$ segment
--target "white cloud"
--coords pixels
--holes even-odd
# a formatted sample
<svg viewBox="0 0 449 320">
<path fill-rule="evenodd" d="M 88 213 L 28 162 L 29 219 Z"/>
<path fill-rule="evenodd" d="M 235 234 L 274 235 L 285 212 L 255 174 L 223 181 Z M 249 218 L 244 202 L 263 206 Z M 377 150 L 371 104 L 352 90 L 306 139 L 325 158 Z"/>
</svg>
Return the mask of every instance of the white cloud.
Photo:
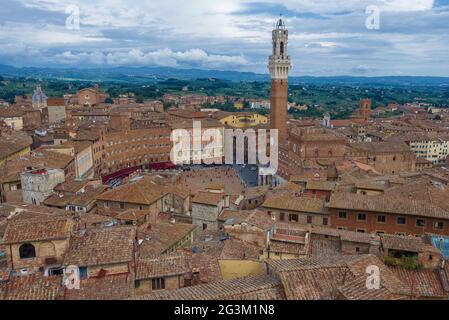
<svg viewBox="0 0 449 320">
<path fill-rule="evenodd" d="M 0 44 L 7 45 L 5 44 L 15 43 L 19 40 L 22 44 L 42 47 L 43 46 L 65 45 L 70 45 L 104 42 L 109 42 L 112 40 L 103 36 L 101 33 L 86 29 L 77 31 L 64 29 L 64 27 L 52 25 L 46 25 L 32 26 L 28 24 L 5 24 L 0 29 Z"/>
<path fill-rule="evenodd" d="M 0 63 L 23 65 L 73 65 L 88 64 L 109 66 L 122 65 L 148 65 L 242 70 L 267 73 L 267 58 L 271 51 L 271 29 L 278 14 L 273 11 L 274 5 L 285 7 L 292 12 L 286 12 L 287 25 L 290 33 L 289 48 L 294 64 L 293 75 L 316 74 L 348 74 L 356 70 L 376 70 L 385 74 L 403 71 L 410 73 L 448 75 L 447 64 L 435 67 L 434 61 L 443 61 L 449 54 L 449 36 L 447 32 L 448 12 L 433 10 L 435 1 L 431 0 L 187 0 L 69 0 L 7 0 L 15 3 L 20 21 L 0 15 Z M 66 16 L 65 9 L 68 4 L 78 4 L 81 12 L 81 30 L 68 30 L 64 28 Z M 367 30 L 365 26 L 366 15 L 365 10 L 368 5 L 378 5 L 381 9 L 381 30 Z M 255 3 L 260 4 L 255 13 L 251 13 Z M 323 17 L 303 15 L 310 12 Z"/>
<path fill-rule="evenodd" d="M 395 12 L 401 12 L 420 11 L 424 11 L 431 10 L 434 5 L 434 0 L 379 0 L 381 10 Z"/>
<path fill-rule="evenodd" d="M 67 51 L 57 55 L 54 58 L 55 61 L 65 64 L 79 64 L 84 63 L 96 65 L 123 66 L 157 66 L 180 67 L 190 67 L 195 66 L 203 68 L 217 69 L 224 68 L 234 68 L 244 66 L 249 62 L 242 56 L 232 56 L 209 54 L 201 49 L 194 49 L 175 52 L 167 48 L 160 50 L 145 52 L 139 49 L 133 49 L 129 51 L 104 53 L 99 51 L 93 52 L 82 52 L 76 53 L 71 51 Z"/>
<path fill-rule="evenodd" d="M 364 10 L 369 5 L 377 5 L 385 11 L 416 11 L 431 10 L 434 4 L 434 0 L 331 0 L 285 0 L 281 1 L 275 0 L 266 0 L 261 2 L 267 2 L 279 4 L 283 4 L 287 9 L 294 10 L 298 12 L 307 12 L 321 14 L 328 14 L 344 12 L 351 12 L 355 10 Z"/>
</svg>

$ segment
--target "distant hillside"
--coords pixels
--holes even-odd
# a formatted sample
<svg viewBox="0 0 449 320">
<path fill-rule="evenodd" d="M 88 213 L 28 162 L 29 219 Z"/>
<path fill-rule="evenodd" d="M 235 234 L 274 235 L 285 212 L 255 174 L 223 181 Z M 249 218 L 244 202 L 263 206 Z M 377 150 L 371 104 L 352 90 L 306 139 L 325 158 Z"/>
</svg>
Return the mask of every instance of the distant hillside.
<svg viewBox="0 0 449 320">
<path fill-rule="evenodd" d="M 0 75 L 6 76 L 23 77 L 52 78 L 56 79 L 102 81 L 119 81 L 140 83 L 141 82 L 153 82 L 173 78 L 187 80 L 205 78 L 213 78 L 234 81 L 263 81 L 268 80 L 268 75 L 263 75 L 247 72 L 206 70 L 194 69 L 181 69 L 165 67 L 128 67 L 106 68 L 77 69 L 75 68 L 37 68 L 33 67 L 21 68 L 17 68 L 5 65 L 0 65 Z"/>
<path fill-rule="evenodd" d="M 324 84 L 347 85 L 361 85 L 396 86 L 449 86 L 449 77 L 428 77 L 406 76 L 393 76 L 371 77 L 338 76 L 334 77 L 310 77 L 306 76 L 304 77 L 293 77 L 291 82 L 309 84 Z"/>
<path fill-rule="evenodd" d="M 249 72 L 227 71 L 192 69 L 181 69 L 166 67 L 132 67 L 98 68 L 81 69 L 73 68 L 40 68 L 34 67 L 18 68 L 6 65 L 0 65 L 0 75 L 8 77 L 27 77 L 49 79 L 72 80 L 105 81 L 135 83 L 151 83 L 172 78 L 185 80 L 211 78 L 234 81 L 269 81 L 269 74 L 258 74 Z M 345 85 L 356 86 L 363 85 L 386 86 L 449 86 L 449 77 L 419 77 L 411 76 L 399 77 L 395 76 L 371 77 L 338 76 L 332 77 L 317 77 L 305 76 L 303 77 L 291 77 L 289 81 L 293 84 L 337 85 Z"/>
</svg>

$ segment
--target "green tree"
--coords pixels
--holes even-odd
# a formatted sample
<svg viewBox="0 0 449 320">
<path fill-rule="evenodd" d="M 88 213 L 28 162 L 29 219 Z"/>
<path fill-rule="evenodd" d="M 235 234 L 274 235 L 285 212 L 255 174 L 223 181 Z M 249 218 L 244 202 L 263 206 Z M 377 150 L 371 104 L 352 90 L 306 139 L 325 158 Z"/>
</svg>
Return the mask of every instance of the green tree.
<svg viewBox="0 0 449 320">
<path fill-rule="evenodd" d="M 163 105 L 164 111 L 165 111 L 172 107 L 174 104 L 173 102 L 164 102 Z"/>
</svg>

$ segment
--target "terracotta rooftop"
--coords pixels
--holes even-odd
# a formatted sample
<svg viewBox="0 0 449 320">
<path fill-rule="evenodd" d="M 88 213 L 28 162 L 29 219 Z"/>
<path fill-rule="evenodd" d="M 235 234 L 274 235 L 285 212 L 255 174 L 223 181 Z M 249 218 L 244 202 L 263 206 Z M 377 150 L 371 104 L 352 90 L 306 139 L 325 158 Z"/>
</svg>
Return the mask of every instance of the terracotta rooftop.
<svg viewBox="0 0 449 320">
<path fill-rule="evenodd" d="M 47 100 L 47 106 L 63 106 L 65 105 L 65 101 L 64 98 L 53 97 L 49 97 Z"/>
<path fill-rule="evenodd" d="M 100 139 L 100 137 L 99 135 L 87 130 L 82 130 L 84 131 L 78 131 L 76 136 L 73 139 L 73 141 L 86 141 L 95 142 Z"/>
<path fill-rule="evenodd" d="M 111 222 L 112 220 L 110 217 L 94 213 L 85 213 L 80 216 L 79 227 L 78 229 L 81 229 L 86 228 L 100 224 Z"/>
<path fill-rule="evenodd" d="M 229 239 L 224 241 L 221 253 L 219 257 L 220 260 L 252 260 L 259 261 L 259 253 L 262 248 L 258 246 L 245 241 L 243 241 L 236 239 Z"/>
<path fill-rule="evenodd" d="M 59 184 L 53 189 L 58 192 L 71 193 L 75 193 L 77 192 L 92 182 L 88 180 L 82 180 L 76 179 L 70 178 L 72 179 L 67 179 L 62 183 Z"/>
<path fill-rule="evenodd" d="M 411 289 L 411 295 L 422 298 L 442 298 L 447 299 L 448 295 L 448 291 L 444 287 L 443 283 L 444 279 L 440 275 L 439 270 L 424 269 L 420 270 L 408 270 L 399 266 L 394 267 L 390 267 L 390 270 L 403 282 L 408 285 Z"/>
<path fill-rule="evenodd" d="M 138 298 L 142 300 L 279 300 L 283 297 L 279 282 L 275 278 L 264 275 L 262 276 L 252 276 L 236 279 L 219 281 L 208 284 L 200 285 L 146 295 Z"/>
<path fill-rule="evenodd" d="M 129 203 L 151 205 L 165 195 L 161 191 L 159 186 L 148 179 L 144 178 L 143 179 L 123 185 L 111 190 L 105 192 L 97 197 L 97 200 L 107 201 L 111 201 Z"/>
<path fill-rule="evenodd" d="M 245 197 L 246 199 L 250 199 L 257 198 L 263 196 L 268 192 L 269 186 L 260 186 L 256 187 L 250 187 L 245 190 Z"/>
<path fill-rule="evenodd" d="M 263 207 L 266 208 L 279 209 L 291 211 L 313 213 L 326 214 L 328 213 L 325 207 L 325 200 L 316 198 L 306 197 L 305 196 L 299 197 L 288 194 L 282 194 L 279 196 L 275 196 L 267 198 L 263 204 Z"/>
<path fill-rule="evenodd" d="M 61 293 L 62 289 L 62 276 L 54 276 L 46 277 L 42 275 L 29 275 L 31 276 L 17 277 L 13 277 L 5 283 L 0 285 L 0 300 L 56 300 Z"/>
<path fill-rule="evenodd" d="M 327 235 L 335 237 L 339 237 L 341 241 L 353 242 L 360 243 L 364 243 L 368 244 L 374 241 L 380 241 L 379 236 L 373 234 L 356 232 L 357 231 L 342 230 L 326 227 L 316 226 L 311 227 L 312 236 L 314 234 Z"/>
<path fill-rule="evenodd" d="M 238 224 L 245 223 L 259 228 L 263 230 L 270 230 L 273 226 L 274 222 L 271 217 L 271 215 L 268 215 L 266 211 L 258 209 L 251 210 L 223 210 L 219 216 L 217 221 L 225 222 L 226 225 L 227 220 L 231 224 Z"/>
<path fill-rule="evenodd" d="M 211 183 L 207 185 L 206 189 L 209 190 L 224 190 L 225 186 L 223 183 Z"/>
<path fill-rule="evenodd" d="M 330 202 L 327 207 L 335 209 L 339 209 L 356 210 L 374 212 L 391 213 L 416 216 L 430 217 L 444 219 L 449 219 L 449 212 L 427 202 L 406 198 L 393 197 L 383 196 L 371 196 L 349 193 L 336 193 L 331 196 Z"/>
<path fill-rule="evenodd" d="M 134 251 L 134 243 L 136 231 L 135 227 L 114 227 L 112 228 L 89 229 L 77 235 L 73 235 L 64 259 L 64 265 L 93 266 L 104 265 L 108 264 L 129 262 L 133 259 Z"/>
<path fill-rule="evenodd" d="M 84 187 L 84 192 L 75 193 L 75 194 L 70 197 L 68 204 L 70 205 L 87 207 L 90 204 L 95 201 L 97 196 L 99 195 L 107 189 L 107 187 L 102 185 L 98 186 L 94 185 L 90 185 L 85 188 Z"/>
<path fill-rule="evenodd" d="M 172 247 L 179 241 L 191 233 L 195 228 L 195 226 L 191 224 L 181 223 L 177 222 L 173 224 L 168 222 L 158 222 L 156 223 L 143 225 L 139 227 L 138 238 L 140 243 L 138 246 L 139 255 L 142 257 L 155 257 L 163 254 Z"/>
<path fill-rule="evenodd" d="M 70 205 L 86 207 L 96 200 L 96 197 L 106 190 L 107 186 L 88 186 L 82 189 L 85 191 L 67 195 L 62 194 L 54 194 L 44 200 L 44 204 L 47 206 L 56 207 L 64 207 Z"/>
<path fill-rule="evenodd" d="M 203 192 L 201 191 L 196 194 L 192 200 L 192 203 L 196 203 L 201 204 L 213 206 L 218 206 L 221 200 L 223 199 L 224 195 L 223 193 L 207 192 Z"/>
<path fill-rule="evenodd" d="M 4 243 L 18 243 L 32 241 L 38 241 L 56 239 L 65 239 L 69 237 L 74 225 L 74 223 L 72 219 L 65 217 L 39 217 L 41 218 L 25 219 L 16 219 L 12 220 L 7 224 L 5 233 L 3 239 Z"/>
<path fill-rule="evenodd" d="M 272 252 L 281 253 L 292 254 L 303 255 L 307 253 L 306 248 L 304 243 L 297 243 L 282 241 L 280 241 L 275 238 L 270 240 L 270 246 L 269 250 Z"/>
<path fill-rule="evenodd" d="M 118 213 L 118 214 L 115 218 L 118 220 L 133 221 L 137 221 L 142 218 L 148 215 L 152 215 L 155 217 L 159 214 L 158 210 L 144 210 L 132 209 L 128 209 L 128 210 Z"/>
<path fill-rule="evenodd" d="M 186 130 L 192 129 L 193 125 L 192 123 L 192 119 L 191 116 L 188 120 L 186 119 L 178 119 L 170 120 L 170 126 L 175 129 L 188 129 Z M 224 126 L 218 120 L 209 118 L 205 118 L 197 121 L 201 121 L 201 127 L 204 128 L 221 128 Z"/>
<path fill-rule="evenodd" d="M 354 149 L 358 151 L 367 152 L 371 154 L 387 153 L 391 153 L 412 152 L 410 148 L 407 144 L 395 141 L 396 142 L 359 142 L 349 145 Z"/>
<path fill-rule="evenodd" d="M 386 185 L 383 183 L 377 181 L 367 180 L 362 180 L 364 181 L 359 181 L 355 183 L 355 187 L 358 189 L 374 190 L 381 191 L 387 189 Z"/>
<path fill-rule="evenodd" d="M 415 252 L 419 253 L 422 252 L 426 245 L 421 238 L 412 236 L 405 236 L 385 234 L 381 234 L 380 236 L 383 249 L 388 249 L 404 251 Z"/>
<path fill-rule="evenodd" d="M 387 287 L 383 286 L 378 289 L 368 289 L 366 286 L 367 276 L 362 274 L 352 278 L 350 281 L 346 281 L 338 287 L 338 291 L 341 296 L 345 299 L 350 300 L 400 300 L 409 299 L 405 291 L 405 290 L 399 294 L 395 292 L 391 292 Z"/>
<path fill-rule="evenodd" d="M 341 295 L 348 299 L 404 299 L 409 293 L 409 287 L 398 279 L 378 258 L 373 255 L 359 255 L 355 256 L 339 256 L 310 258 L 298 260 L 268 260 L 267 264 L 271 270 L 279 276 L 287 299 L 298 300 L 323 300 L 336 299 Z M 371 265 L 378 266 L 382 275 L 379 289 L 366 289 L 366 267 Z M 361 280 L 363 276 L 364 281 Z"/>
<path fill-rule="evenodd" d="M 73 157 L 67 155 L 61 154 L 54 152 L 36 149 L 35 151 L 28 155 L 23 156 L 17 159 L 12 160 L 7 162 L 0 171 L 1 173 L 0 180 L 5 182 L 10 181 L 16 181 L 20 180 L 20 173 L 25 170 L 29 167 L 38 168 L 48 168 L 63 169 L 67 168 L 72 161 L 73 161 Z"/>
<path fill-rule="evenodd" d="M 0 119 L 3 118 L 8 118 L 23 117 L 24 113 L 27 111 L 32 110 L 32 108 L 21 105 L 11 105 L 7 107 L 0 107 Z"/>
<path fill-rule="evenodd" d="M 135 279 L 137 280 L 163 277 L 180 275 L 184 275 L 188 271 L 185 258 L 182 254 L 174 254 L 168 255 L 160 256 L 156 258 L 143 258 L 137 259 L 136 264 L 136 274 Z"/>
<path fill-rule="evenodd" d="M 341 244 L 340 240 L 315 238 L 314 239 L 313 235 L 310 241 L 310 245 L 308 255 L 310 257 L 326 257 L 337 256 L 341 254 Z"/>
<path fill-rule="evenodd" d="M 73 289 L 71 290 L 65 289 L 63 298 L 66 300 L 121 300 L 128 299 L 133 297 L 134 285 L 132 274 L 126 273 L 122 274 L 109 275 L 102 277 L 93 277 L 86 279 L 80 280 L 80 289 Z"/>
<path fill-rule="evenodd" d="M 75 151 L 76 154 L 81 152 L 88 148 L 92 145 L 92 143 L 91 141 L 87 141 L 81 140 L 82 141 L 74 140 L 69 140 L 71 141 L 67 141 L 60 145 L 62 147 L 73 147 Z"/>
<path fill-rule="evenodd" d="M 345 137 L 336 133 L 337 132 L 313 132 L 313 134 L 306 134 L 302 136 L 301 135 L 301 140 L 304 141 L 308 142 L 325 141 L 345 141 Z"/>
<path fill-rule="evenodd" d="M 0 159 L 4 159 L 26 148 L 31 146 L 33 140 L 29 136 L 23 133 L 16 132 L 12 135 L 2 134 L 0 137 Z"/>
<path fill-rule="evenodd" d="M 188 272 L 185 277 L 191 279 L 193 285 L 203 284 L 223 280 L 219 263 L 218 258 L 209 254 L 201 252 L 194 253 L 191 249 L 181 248 L 177 250 L 182 253 L 186 260 L 186 264 L 188 268 Z"/>
<path fill-rule="evenodd" d="M 41 163 L 46 163 L 46 167 L 63 169 L 67 167 L 74 158 L 71 156 L 64 154 L 47 150 L 39 149 L 35 149 L 32 153 L 29 159 L 34 166 L 38 166 Z M 29 157 L 24 157 L 27 158 Z"/>
<path fill-rule="evenodd" d="M 224 244 L 224 240 L 222 240 L 223 232 L 218 231 L 207 230 L 202 231 L 199 235 L 196 235 L 191 247 L 196 252 L 202 252 L 217 258 L 220 257 Z"/>
<path fill-rule="evenodd" d="M 330 191 L 334 190 L 335 186 L 336 186 L 336 182 L 328 181 L 324 181 L 308 180 L 306 186 L 306 190 L 313 190 Z"/>
<path fill-rule="evenodd" d="M 394 186 L 386 190 L 385 194 L 392 197 L 412 198 L 416 200 L 426 201 L 443 209 L 449 211 L 449 203 L 447 200 L 449 196 L 449 188 L 447 185 L 433 181 L 430 177 L 423 176 L 412 180 L 402 185 Z"/>
<path fill-rule="evenodd" d="M 359 259 L 364 256 L 360 255 L 355 256 L 353 255 L 344 256 L 340 255 L 337 255 L 329 257 L 316 257 L 305 259 L 298 259 L 276 260 L 267 260 L 266 263 L 270 269 L 276 272 L 289 271 L 302 270 L 320 268 L 328 268 L 344 266 L 347 263 Z"/>
<path fill-rule="evenodd" d="M 191 247 L 194 252 L 201 252 L 215 257 L 219 259 L 230 260 L 259 260 L 259 253 L 262 248 L 251 242 L 243 241 L 232 236 L 227 235 L 222 231 L 212 231 L 207 229 L 196 235 Z"/>
<path fill-rule="evenodd" d="M 65 210 L 34 205 L 22 203 L 4 203 L 0 204 L 0 232 L 0 236 L 3 235 L 7 222 L 18 219 L 46 218 L 55 217 L 64 217 L 66 214 Z"/>
</svg>

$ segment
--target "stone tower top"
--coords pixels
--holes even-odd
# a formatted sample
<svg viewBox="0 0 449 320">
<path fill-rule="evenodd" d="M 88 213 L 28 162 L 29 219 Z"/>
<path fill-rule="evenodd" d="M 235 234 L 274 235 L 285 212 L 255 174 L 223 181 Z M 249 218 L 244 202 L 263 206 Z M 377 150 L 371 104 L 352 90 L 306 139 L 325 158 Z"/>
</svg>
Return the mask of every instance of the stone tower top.
<svg viewBox="0 0 449 320">
<path fill-rule="evenodd" d="M 276 29 L 282 29 L 282 30 L 286 29 L 286 27 L 284 21 L 282 19 L 282 17 L 281 17 L 276 24 Z"/>
<path fill-rule="evenodd" d="M 286 27 L 284 22 L 281 17 L 276 24 L 275 28 L 272 32 L 272 43 L 273 49 L 272 54 L 269 58 L 269 67 L 270 75 L 272 79 L 279 79 L 281 80 L 288 79 L 289 72 L 291 68 L 291 62 L 290 57 L 288 54 L 288 31 Z"/>
</svg>

